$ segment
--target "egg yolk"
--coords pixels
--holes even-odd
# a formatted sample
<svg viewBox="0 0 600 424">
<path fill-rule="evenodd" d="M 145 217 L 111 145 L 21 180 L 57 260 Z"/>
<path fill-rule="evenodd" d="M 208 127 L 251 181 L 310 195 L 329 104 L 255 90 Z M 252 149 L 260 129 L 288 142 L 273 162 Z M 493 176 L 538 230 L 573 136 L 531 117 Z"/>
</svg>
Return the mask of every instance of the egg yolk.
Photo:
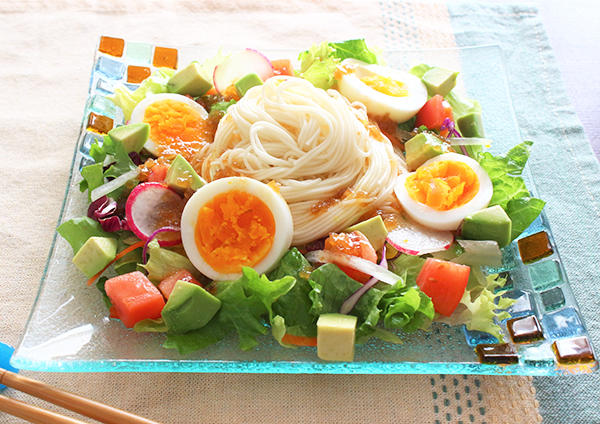
<svg viewBox="0 0 600 424">
<path fill-rule="evenodd" d="M 405 97 L 409 95 L 408 90 L 404 88 L 404 84 L 389 77 L 378 75 L 368 75 L 360 78 L 361 81 L 371 88 L 379 92 L 390 96 L 397 97 Z"/>
<path fill-rule="evenodd" d="M 169 99 L 153 102 L 146 108 L 143 121 L 150 125 L 150 137 L 157 144 L 161 155 L 180 154 L 189 160 L 199 149 L 203 142 L 211 142 L 214 132 L 208 122 L 195 110 L 185 103 Z"/>
<path fill-rule="evenodd" d="M 272 213 L 268 206 L 259 198 L 251 194 L 238 190 L 233 190 L 217 195 L 202 207 L 198 214 L 195 230 L 195 241 L 199 252 L 207 264 L 211 266 L 215 271 L 223 273 L 240 273 L 243 266 L 253 267 L 266 257 L 273 244 L 275 232 L 275 221 Z"/>
<path fill-rule="evenodd" d="M 436 210 L 441 211 L 450 210 L 461 206 L 467 203 L 476 195 L 479 190 L 479 181 L 477 176 L 473 169 L 463 162 L 455 161 L 438 161 L 426 166 L 421 166 L 411 175 L 406 179 L 405 187 L 409 195 L 413 200 L 426 205 Z"/>
</svg>

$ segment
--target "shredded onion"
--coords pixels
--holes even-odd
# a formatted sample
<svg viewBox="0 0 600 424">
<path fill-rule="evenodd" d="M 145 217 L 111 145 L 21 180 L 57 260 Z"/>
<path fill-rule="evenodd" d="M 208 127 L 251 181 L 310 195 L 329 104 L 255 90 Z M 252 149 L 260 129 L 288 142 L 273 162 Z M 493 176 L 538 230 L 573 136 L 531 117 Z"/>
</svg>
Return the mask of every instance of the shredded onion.
<svg viewBox="0 0 600 424">
<path fill-rule="evenodd" d="M 502 266 L 502 253 L 496 241 L 484 240 L 486 241 L 474 240 L 457 240 L 460 246 L 464 249 L 463 253 L 451 261 L 453 262 L 466 265 L 485 265 L 494 267 L 495 266 Z"/>
<path fill-rule="evenodd" d="M 310 262 L 333 263 L 349 267 L 356 270 L 372 276 L 376 278 L 380 281 L 394 286 L 401 278 L 384 267 L 359 257 L 349 255 L 341 253 L 322 250 L 317 251 L 312 251 L 307 253 L 306 257 Z"/>
<path fill-rule="evenodd" d="M 103 196 L 108 194 L 122 186 L 130 180 L 136 177 L 140 171 L 138 167 L 121 175 L 113 180 L 109 181 L 101 186 L 93 190 L 91 194 L 91 201 L 93 202 L 97 200 Z"/>
<path fill-rule="evenodd" d="M 142 253 L 142 262 L 145 264 L 147 261 L 147 252 L 148 246 L 153 239 L 159 234 L 165 232 L 179 232 L 180 228 L 179 227 L 169 226 L 164 226 L 154 231 L 149 237 L 144 245 Z"/>
<path fill-rule="evenodd" d="M 492 140 L 484 138 L 468 137 L 452 137 L 448 139 L 450 144 L 454 146 L 482 145 L 489 146 L 492 142 Z"/>
<path fill-rule="evenodd" d="M 340 309 L 340 314 L 348 314 L 354 307 L 363 295 L 379 281 L 376 277 L 372 277 L 361 287 L 352 294 L 342 305 Z M 382 259 L 379 266 L 383 267 L 387 269 L 386 248 L 384 244 L 382 252 Z"/>
</svg>

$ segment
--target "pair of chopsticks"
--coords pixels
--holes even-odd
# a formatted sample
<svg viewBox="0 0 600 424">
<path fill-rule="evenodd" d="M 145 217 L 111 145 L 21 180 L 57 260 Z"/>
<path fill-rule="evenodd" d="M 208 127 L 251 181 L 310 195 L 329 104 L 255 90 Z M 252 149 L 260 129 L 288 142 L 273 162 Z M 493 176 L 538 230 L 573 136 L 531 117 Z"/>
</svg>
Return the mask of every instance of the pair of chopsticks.
<svg viewBox="0 0 600 424">
<path fill-rule="evenodd" d="M 159 424 L 159 423 L 127 412 L 53 387 L 32 379 L 14 373 L 0 368 L 0 383 L 12 388 L 23 392 L 78 413 L 106 424 Z M 82 421 L 40 408 L 0 395 L 0 410 L 33 423 L 46 424 L 87 424 Z"/>
</svg>

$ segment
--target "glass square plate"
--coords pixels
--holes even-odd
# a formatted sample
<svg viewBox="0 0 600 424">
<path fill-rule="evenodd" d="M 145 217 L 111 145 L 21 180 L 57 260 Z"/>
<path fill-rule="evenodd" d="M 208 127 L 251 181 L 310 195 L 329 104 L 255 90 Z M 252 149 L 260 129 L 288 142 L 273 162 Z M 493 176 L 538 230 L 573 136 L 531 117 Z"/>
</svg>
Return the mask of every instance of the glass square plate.
<svg viewBox="0 0 600 424">
<path fill-rule="evenodd" d="M 512 286 L 508 295 L 518 299 L 509 312 L 514 317 L 536 315 L 546 337 L 538 342 L 511 345 L 517 353 L 518 362 L 510 365 L 481 364 L 473 346 L 490 342 L 489 335 L 468 331 L 463 327 L 450 327 L 443 324 L 434 324 L 431 331 L 400 335 L 405 343 L 396 345 L 375 341 L 357 347 L 355 361 L 350 363 L 319 361 L 314 348 L 287 349 L 279 346 L 269 335 L 253 350 L 244 353 L 237 348 L 237 339 L 232 337 L 204 350 L 183 356 L 161 347 L 163 334 L 139 334 L 125 328 L 119 321 L 111 320 L 97 290 L 86 286 L 84 277 L 72 264 L 72 251 L 66 241 L 55 235 L 37 297 L 20 344 L 12 360 L 14 366 L 24 369 L 58 372 L 102 372 L 127 371 L 160 372 L 212 372 L 372 374 L 414 373 L 549 375 L 592 372 L 599 367 L 595 359 L 584 363 L 565 365 L 558 361 L 552 344 L 558 339 L 567 344 L 577 337 L 587 337 L 585 327 L 572 294 L 546 219 L 542 215 L 521 237 L 540 232 L 547 233 L 552 249 L 549 256 L 531 265 L 523 265 L 517 240 L 505 249 L 503 268 L 494 270 L 508 272 Z M 98 135 L 88 128 L 118 125 L 123 122 L 121 111 L 105 98 L 119 82 L 135 87 L 136 77 L 161 65 L 174 66 L 210 56 L 211 52 L 198 46 L 173 49 L 103 37 L 95 55 L 80 137 L 75 148 L 69 180 L 59 221 L 86 214 L 86 196 L 78 191 L 79 168 L 89 163 L 89 146 Z M 492 152 L 505 152 L 521 139 L 512 107 L 501 51 L 498 46 L 479 46 L 470 48 L 389 52 L 385 57 L 389 65 L 402 69 L 423 62 L 461 71 L 459 88 L 481 102 L 487 135 L 494 140 Z M 266 52 L 269 57 L 294 57 L 298 52 L 280 51 Z"/>
</svg>

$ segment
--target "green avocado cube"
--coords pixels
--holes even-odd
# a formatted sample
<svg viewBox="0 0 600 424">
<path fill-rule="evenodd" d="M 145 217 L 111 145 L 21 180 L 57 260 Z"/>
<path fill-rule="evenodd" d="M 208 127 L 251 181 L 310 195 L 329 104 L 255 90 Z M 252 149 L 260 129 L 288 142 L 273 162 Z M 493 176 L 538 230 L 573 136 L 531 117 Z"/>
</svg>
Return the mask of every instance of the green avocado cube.
<svg viewBox="0 0 600 424">
<path fill-rule="evenodd" d="M 178 154 L 170 165 L 165 178 L 165 182 L 169 187 L 181 192 L 189 188 L 196 190 L 205 185 L 206 183 L 196 172 L 187 160 L 182 156 Z"/>
<path fill-rule="evenodd" d="M 437 94 L 445 96 L 455 87 L 458 73 L 441 67 L 433 67 L 424 74 L 422 78 L 423 83 L 426 85 L 429 95 L 433 96 Z"/>
<path fill-rule="evenodd" d="M 405 144 L 405 150 L 407 166 L 410 171 L 414 170 L 431 158 L 450 151 L 450 146 L 431 133 L 420 133 L 408 140 Z"/>
<path fill-rule="evenodd" d="M 493 240 L 498 243 L 499 247 L 505 247 L 510 243 L 511 239 L 512 221 L 501 206 L 497 205 L 478 211 L 466 217 L 462 224 L 461 234 L 464 239 L 477 240 Z"/>
<path fill-rule="evenodd" d="M 221 307 L 221 301 L 199 285 L 181 280 L 176 283 L 161 313 L 162 317 L 170 332 L 177 333 L 185 333 L 203 327 L 211 320 Z"/>
<path fill-rule="evenodd" d="M 191 64 L 174 74 L 167 83 L 167 89 L 169 92 L 196 97 L 202 96 L 212 88 L 212 83 L 206 80 L 203 76 L 198 63 L 193 61 Z"/>
<path fill-rule="evenodd" d="M 251 88 L 255 86 L 262 85 L 262 81 L 259 76 L 255 73 L 251 73 L 246 75 L 240 79 L 235 83 L 235 87 L 237 91 L 240 96 L 244 96 L 247 91 Z"/>
<path fill-rule="evenodd" d="M 125 125 L 114 128 L 108 132 L 108 136 L 114 141 L 122 143 L 128 153 L 131 152 L 137 152 L 139 153 L 148 139 L 150 131 L 150 125 L 147 123 L 136 123 L 134 124 Z"/>
<path fill-rule="evenodd" d="M 481 138 L 485 137 L 481 113 L 477 112 L 472 112 L 457 118 L 457 125 L 459 130 L 463 137 L 468 137 Z"/>
<path fill-rule="evenodd" d="M 90 278 L 94 276 L 112 261 L 116 256 L 118 243 L 116 239 L 107 237 L 101 237 L 93 236 L 88 239 L 74 256 L 72 261 L 74 265 L 88 277 Z"/>
<path fill-rule="evenodd" d="M 317 354 L 320 359 L 330 361 L 353 361 L 354 357 L 355 333 L 357 321 L 357 317 L 355 316 L 336 313 L 329 313 L 320 315 L 317 322 Z"/>
<path fill-rule="evenodd" d="M 381 216 L 378 215 L 349 227 L 344 232 L 349 232 L 358 231 L 368 238 L 368 240 L 376 251 L 381 249 L 385 242 L 388 232 Z"/>
</svg>

